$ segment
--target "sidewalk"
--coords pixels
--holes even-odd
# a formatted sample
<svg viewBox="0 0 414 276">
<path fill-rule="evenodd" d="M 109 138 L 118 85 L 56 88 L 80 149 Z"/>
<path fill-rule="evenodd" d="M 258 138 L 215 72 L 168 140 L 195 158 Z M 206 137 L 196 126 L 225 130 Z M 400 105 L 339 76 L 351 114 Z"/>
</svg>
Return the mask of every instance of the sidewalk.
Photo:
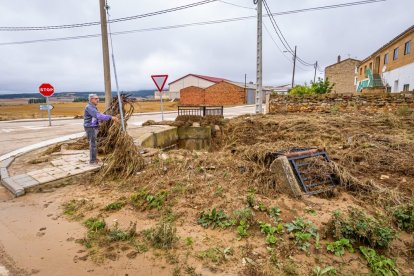
<svg viewBox="0 0 414 276">
<path fill-rule="evenodd" d="M 16 196 L 20 196 L 24 194 L 26 189 L 42 184 L 51 182 L 68 177 L 87 172 L 99 170 L 102 165 L 90 165 L 89 160 L 88 151 L 82 150 L 70 150 L 53 153 L 47 158 L 53 159 L 50 162 L 40 163 L 35 167 L 23 173 L 11 176 L 6 168 L 10 166 L 11 160 L 6 161 L 1 166 L 7 165 L 6 167 L 2 167 L 2 183 Z"/>
<path fill-rule="evenodd" d="M 88 172 L 99 170 L 102 165 L 89 165 L 89 154 L 88 150 L 63 150 L 47 155 L 42 155 L 46 147 L 52 145 L 75 139 L 80 138 L 86 134 L 83 132 L 52 139 L 18 149 L 0 157 L 0 169 L 1 183 L 16 196 L 24 195 L 26 190 L 33 187 L 76 175 Z M 173 127 L 162 125 L 157 126 L 147 126 L 130 129 L 128 132 L 134 139 L 135 144 L 140 145 L 145 145 L 156 137 L 160 143 L 169 138 L 169 136 L 164 137 L 162 133 L 170 131 Z M 147 147 L 153 147 L 150 143 Z"/>
</svg>

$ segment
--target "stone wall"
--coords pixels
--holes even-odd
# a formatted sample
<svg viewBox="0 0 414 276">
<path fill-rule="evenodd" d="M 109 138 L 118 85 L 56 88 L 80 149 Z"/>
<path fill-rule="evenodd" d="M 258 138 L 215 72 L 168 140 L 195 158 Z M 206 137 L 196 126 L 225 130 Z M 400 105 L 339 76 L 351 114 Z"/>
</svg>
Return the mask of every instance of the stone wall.
<svg viewBox="0 0 414 276">
<path fill-rule="evenodd" d="M 366 94 L 332 94 L 313 96 L 306 96 L 302 97 L 296 96 L 272 95 L 268 98 L 269 113 L 303 112 L 367 112 L 371 113 L 384 112 L 411 112 L 414 108 L 414 102 L 413 93 L 395 93 L 391 94 L 380 94 L 376 95 Z"/>
</svg>

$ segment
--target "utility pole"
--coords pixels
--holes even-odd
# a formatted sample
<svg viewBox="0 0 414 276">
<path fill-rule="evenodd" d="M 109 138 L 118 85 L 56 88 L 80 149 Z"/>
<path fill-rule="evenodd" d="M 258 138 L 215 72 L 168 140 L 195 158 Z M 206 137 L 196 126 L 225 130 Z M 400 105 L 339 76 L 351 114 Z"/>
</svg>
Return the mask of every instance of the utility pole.
<svg viewBox="0 0 414 276">
<path fill-rule="evenodd" d="M 110 71 L 109 51 L 108 42 L 107 20 L 106 13 L 106 0 L 99 0 L 100 8 L 101 30 L 102 43 L 103 57 L 104 75 L 105 93 L 105 107 L 107 110 L 110 108 L 112 100 L 111 80 Z"/>
<path fill-rule="evenodd" d="M 294 59 L 293 62 L 293 68 L 292 83 L 292 88 L 294 88 L 295 74 L 296 65 L 297 53 L 297 46 L 295 46 L 294 56 L 293 59 Z"/>
<path fill-rule="evenodd" d="M 255 112 L 258 113 L 263 113 L 263 109 L 262 107 L 263 101 L 262 80 L 262 0 L 256 0 L 255 3 L 257 2 L 257 70 L 256 74 L 257 78 L 256 86 L 256 95 L 255 102 L 256 108 Z"/>
<path fill-rule="evenodd" d="M 316 80 L 316 75 L 317 71 L 316 73 L 318 66 L 318 61 L 316 61 L 316 63 L 314 65 L 315 72 L 314 73 L 314 82 L 313 80 L 314 84 Z"/>
</svg>

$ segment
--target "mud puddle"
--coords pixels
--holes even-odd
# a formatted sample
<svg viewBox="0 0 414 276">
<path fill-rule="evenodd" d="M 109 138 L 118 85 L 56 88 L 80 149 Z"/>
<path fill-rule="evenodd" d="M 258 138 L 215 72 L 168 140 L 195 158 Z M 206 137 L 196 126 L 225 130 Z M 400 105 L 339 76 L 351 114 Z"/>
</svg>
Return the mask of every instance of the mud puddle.
<svg viewBox="0 0 414 276">
<path fill-rule="evenodd" d="M 107 261 L 102 265 L 98 265 L 86 258 L 85 247 L 75 242 L 85 236 L 85 228 L 78 222 L 71 222 L 62 217 L 60 207 L 75 187 L 68 186 L 49 193 L 29 194 L 25 196 L 0 203 L 0 275 L 123 275 L 171 275 L 170 270 L 162 263 L 153 262 L 151 253 L 140 254 L 133 259 L 122 257 L 115 261 Z"/>
</svg>

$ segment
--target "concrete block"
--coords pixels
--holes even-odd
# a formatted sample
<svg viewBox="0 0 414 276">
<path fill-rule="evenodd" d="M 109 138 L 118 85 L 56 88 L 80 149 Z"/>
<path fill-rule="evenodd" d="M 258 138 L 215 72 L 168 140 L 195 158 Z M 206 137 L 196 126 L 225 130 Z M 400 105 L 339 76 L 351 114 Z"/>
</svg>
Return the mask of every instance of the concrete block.
<svg viewBox="0 0 414 276">
<path fill-rule="evenodd" d="M 46 174 L 46 175 L 37 176 L 33 176 L 33 178 L 39 182 L 41 184 L 49 182 L 56 180 L 56 178 L 50 175 Z"/>
<path fill-rule="evenodd" d="M 173 127 L 171 128 L 167 128 L 157 131 L 153 133 L 154 137 L 155 147 L 160 148 L 164 148 L 169 147 L 176 144 L 178 139 L 178 135 L 177 128 Z"/>
<path fill-rule="evenodd" d="M 178 130 L 178 137 L 180 140 L 183 139 L 211 139 L 211 128 L 212 127 L 209 126 L 205 127 L 179 127 Z"/>
<path fill-rule="evenodd" d="M 13 176 L 13 180 L 18 184 L 24 188 L 27 188 L 35 186 L 40 184 L 39 182 L 30 176 L 28 175 L 24 175 L 26 176 L 21 178 L 15 179 Z"/>
<path fill-rule="evenodd" d="M 16 196 L 21 196 L 25 194 L 25 192 L 24 188 L 13 180 L 14 179 L 8 178 L 6 178 L 1 180 L 2 184 L 11 192 Z"/>
<path fill-rule="evenodd" d="M 8 168 L 14 160 L 14 157 L 9 157 L 11 158 L 8 158 L 0 162 L 0 168 Z"/>
<path fill-rule="evenodd" d="M 1 167 L 0 170 L 0 179 L 8 178 L 9 176 L 7 168 L 3 167 Z"/>
<path fill-rule="evenodd" d="M 298 197 L 302 196 L 303 192 L 296 178 L 292 168 L 286 156 L 282 156 L 274 160 L 270 167 L 270 171 L 274 174 L 276 182 L 276 188 L 282 192 L 286 192 L 293 196 Z"/>
</svg>

